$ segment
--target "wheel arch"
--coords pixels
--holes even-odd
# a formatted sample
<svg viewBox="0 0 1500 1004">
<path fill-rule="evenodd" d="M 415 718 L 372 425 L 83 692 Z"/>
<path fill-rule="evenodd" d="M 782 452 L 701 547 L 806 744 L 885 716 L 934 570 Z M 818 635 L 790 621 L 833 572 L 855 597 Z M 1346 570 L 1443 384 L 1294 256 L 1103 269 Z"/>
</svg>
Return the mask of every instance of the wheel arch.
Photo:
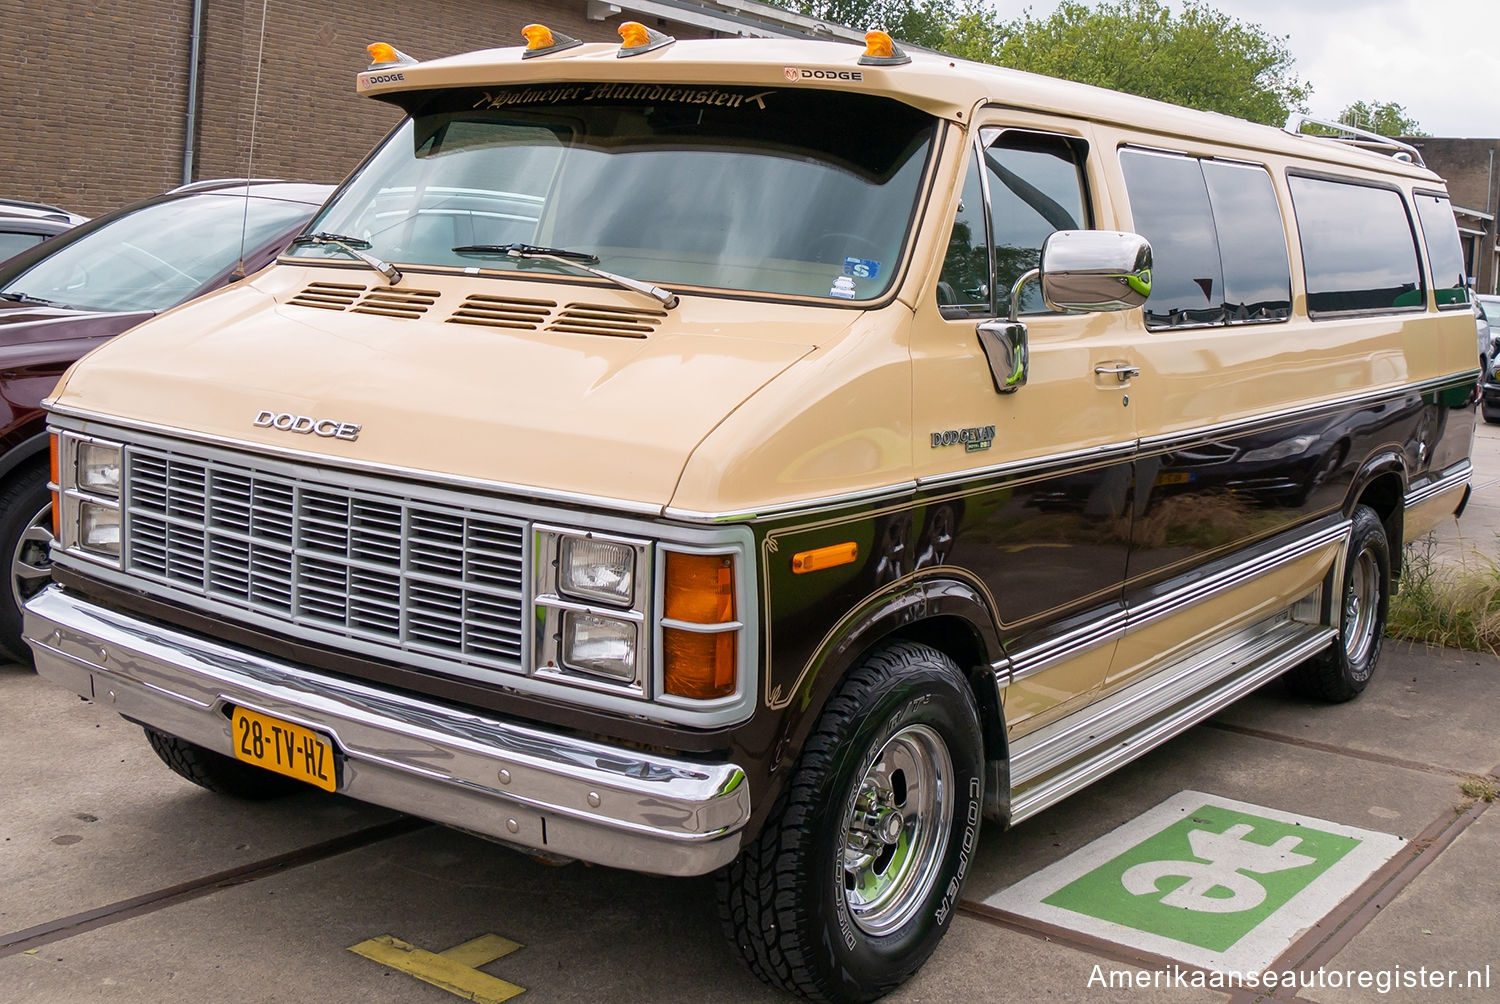
<svg viewBox="0 0 1500 1004">
<path fill-rule="evenodd" d="M 1008 795 L 1008 749 L 1002 711 L 995 686 L 994 665 L 1004 659 L 999 622 L 986 589 L 959 569 L 937 567 L 872 595 L 847 615 L 822 643 L 809 661 L 809 669 L 790 707 L 796 709 L 783 724 L 777 760 L 785 767 L 783 783 L 828 702 L 848 673 L 881 647 L 904 641 L 926 645 L 952 659 L 966 678 L 978 709 L 986 759 L 991 764 L 987 787 L 1004 789 L 986 794 L 987 810 L 994 797 Z"/>
<path fill-rule="evenodd" d="M 1385 528 L 1391 551 L 1391 575 L 1394 582 L 1400 577 L 1404 539 L 1404 504 L 1409 477 L 1404 458 L 1396 451 L 1387 451 L 1375 455 L 1365 462 L 1354 479 L 1344 507 L 1345 515 L 1352 516 L 1357 506 L 1364 505 L 1376 512 Z"/>
</svg>

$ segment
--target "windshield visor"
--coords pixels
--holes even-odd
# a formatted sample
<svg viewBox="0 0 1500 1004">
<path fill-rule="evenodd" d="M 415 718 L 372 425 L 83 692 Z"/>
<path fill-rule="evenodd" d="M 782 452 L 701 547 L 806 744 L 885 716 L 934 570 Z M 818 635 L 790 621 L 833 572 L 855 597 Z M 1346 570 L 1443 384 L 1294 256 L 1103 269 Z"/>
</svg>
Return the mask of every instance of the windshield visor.
<svg viewBox="0 0 1500 1004">
<path fill-rule="evenodd" d="M 356 238 L 377 258 L 403 265 L 579 274 L 558 262 L 508 258 L 502 251 L 453 249 L 526 244 L 596 256 L 600 269 L 661 285 L 861 300 L 877 298 L 887 290 L 898 269 L 936 130 L 935 118 L 891 99 L 828 91 L 622 84 L 575 84 L 438 93 L 406 120 L 315 220 L 310 230 Z M 297 256 L 348 260 L 335 248 L 310 244 L 290 252 Z"/>
</svg>

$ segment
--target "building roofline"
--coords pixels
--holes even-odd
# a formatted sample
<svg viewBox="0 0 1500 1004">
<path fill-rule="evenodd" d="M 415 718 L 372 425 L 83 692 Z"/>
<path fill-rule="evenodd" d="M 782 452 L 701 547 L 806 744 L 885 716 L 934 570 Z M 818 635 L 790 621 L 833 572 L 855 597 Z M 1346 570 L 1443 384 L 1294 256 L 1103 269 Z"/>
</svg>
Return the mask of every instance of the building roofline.
<svg viewBox="0 0 1500 1004">
<path fill-rule="evenodd" d="M 626 11 L 660 17 L 701 28 L 747 37 L 823 38 L 864 43 L 864 32 L 838 23 L 813 18 L 754 0 L 611 0 L 607 3 L 590 3 L 590 17 L 596 8 L 604 8 L 607 12 L 599 15 L 600 20 L 613 13 Z"/>
</svg>

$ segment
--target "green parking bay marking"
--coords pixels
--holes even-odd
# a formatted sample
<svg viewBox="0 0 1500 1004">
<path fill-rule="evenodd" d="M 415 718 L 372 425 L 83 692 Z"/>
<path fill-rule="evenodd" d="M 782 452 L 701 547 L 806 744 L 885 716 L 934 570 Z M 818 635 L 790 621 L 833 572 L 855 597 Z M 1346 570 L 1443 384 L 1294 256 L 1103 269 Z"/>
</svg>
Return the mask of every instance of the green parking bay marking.
<svg viewBox="0 0 1500 1004">
<path fill-rule="evenodd" d="M 1186 790 L 1054 864 L 985 900 L 987 905 L 1207 969 L 1245 972 L 1263 970 L 1306 929 L 1327 914 L 1407 843 L 1402 838 Z"/>
</svg>

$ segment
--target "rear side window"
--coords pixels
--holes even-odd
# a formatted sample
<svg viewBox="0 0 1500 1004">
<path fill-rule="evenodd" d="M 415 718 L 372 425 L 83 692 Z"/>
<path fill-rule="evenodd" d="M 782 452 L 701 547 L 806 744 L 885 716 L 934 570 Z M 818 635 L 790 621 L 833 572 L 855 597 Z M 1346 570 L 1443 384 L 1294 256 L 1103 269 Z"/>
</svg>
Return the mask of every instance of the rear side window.
<svg viewBox="0 0 1500 1004">
<path fill-rule="evenodd" d="M 1310 315 L 1424 309 L 1424 295 L 1415 239 L 1402 195 L 1396 190 L 1348 182 L 1294 175 L 1288 178 L 1301 243 Z"/>
<path fill-rule="evenodd" d="M 1149 151 L 1125 149 L 1120 153 L 1135 229 L 1151 243 L 1153 255 L 1153 289 L 1144 309 L 1148 328 L 1214 324 L 1237 324 L 1286 320 L 1291 314 L 1290 266 L 1281 214 L 1269 173 L 1261 166 Z"/>
<path fill-rule="evenodd" d="M 1421 228 L 1431 270 L 1436 302 L 1440 309 L 1467 306 L 1469 299 L 1462 248 L 1449 197 L 1432 193 L 1416 192 L 1413 198 Z"/>
</svg>

